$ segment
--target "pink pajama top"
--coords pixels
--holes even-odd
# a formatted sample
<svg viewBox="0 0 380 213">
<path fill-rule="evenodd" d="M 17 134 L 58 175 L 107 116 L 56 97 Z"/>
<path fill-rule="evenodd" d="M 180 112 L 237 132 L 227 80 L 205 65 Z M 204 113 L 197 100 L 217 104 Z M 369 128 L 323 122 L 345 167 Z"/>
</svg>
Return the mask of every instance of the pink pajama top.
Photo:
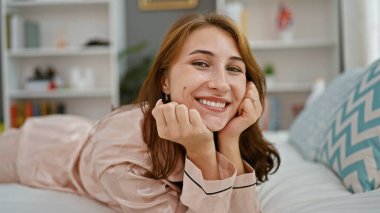
<svg viewBox="0 0 380 213">
<path fill-rule="evenodd" d="M 75 116 L 53 116 L 29 119 L 20 131 L 17 166 L 18 174 L 22 184 L 44 188 L 77 193 L 88 196 L 109 206 L 119 212 L 215 212 L 219 213 L 228 212 L 262 212 L 256 192 L 256 179 L 254 171 L 248 164 L 244 163 L 247 173 L 237 176 L 237 172 L 232 163 L 219 152 L 217 158 L 221 180 L 204 180 L 201 171 L 188 159 L 184 156 L 178 159 L 174 172 L 166 179 L 152 179 L 143 176 L 153 168 L 148 154 L 147 147 L 142 138 L 141 128 L 143 115 L 140 108 L 128 109 L 122 107 L 95 124 Z"/>
</svg>

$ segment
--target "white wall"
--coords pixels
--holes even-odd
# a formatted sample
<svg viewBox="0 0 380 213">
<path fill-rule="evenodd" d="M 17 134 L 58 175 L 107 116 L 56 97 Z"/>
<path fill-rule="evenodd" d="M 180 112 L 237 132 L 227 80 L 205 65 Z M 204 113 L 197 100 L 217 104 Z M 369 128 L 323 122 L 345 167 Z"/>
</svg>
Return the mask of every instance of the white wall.
<svg viewBox="0 0 380 213">
<path fill-rule="evenodd" d="M 1 61 L 2 59 L 2 52 L 0 52 L 0 124 L 1 123 L 3 122 L 3 100 L 2 95 L 3 91 L 2 86 L 2 66 L 3 68 L 2 64 L 3 62 Z M 3 23 L 1 19 L 2 15 L 2 5 L 0 1 L 0 28 L 2 27 L 1 24 Z M 1 34 L 0 35 L 0 49 L 2 49 L 2 41 L 1 43 L 2 39 Z"/>
<path fill-rule="evenodd" d="M 367 55 L 366 59 L 366 63 L 369 64 L 380 57 L 380 0 L 365 0 L 366 4 L 365 8 L 366 12 L 366 51 Z"/>
<path fill-rule="evenodd" d="M 364 68 L 368 66 L 374 60 L 380 57 L 380 0 L 342 0 L 343 24 L 344 53 L 345 69 Z"/>
</svg>

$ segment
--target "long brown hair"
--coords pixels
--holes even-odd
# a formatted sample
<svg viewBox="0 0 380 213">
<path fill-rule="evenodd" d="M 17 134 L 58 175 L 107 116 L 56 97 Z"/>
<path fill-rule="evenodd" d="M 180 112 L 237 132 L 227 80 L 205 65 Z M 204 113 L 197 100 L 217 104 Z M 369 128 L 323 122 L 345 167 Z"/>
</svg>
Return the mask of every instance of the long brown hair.
<svg viewBox="0 0 380 213">
<path fill-rule="evenodd" d="M 142 130 L 144 140 L 147 145 L 153 168 L 146 176 L 154 178 L 167 178 L 173 171 L 176 161 L 179 156 L 184 156 L 185 150 L 181 145 L 163 139 L 158 136 L 156 124 L 155 120 L 151 113 L 157 101 L 164 95 L 161 89 L 162 77 L 168 72 L 172 62 L 179 53 L 183 45 L 191 32 L 203 26 L 215 26 L 227 32 L 234 38 L 246 67 L 246 75 L 247 81 L 253 81 L 256 86 L 260 96 L 260 100 L 264 108 L 265 86 L 265 79 L 261 70 L 253 56 L 248 41 L 243 33 L 233 20 L 225 16 L 217 14 L 213 14 L 203 15 L 198 14 L 194 15 L 187 15 L 178 20 L 170 29 L 166 35 L 162 43 L 155 60 L 143 85 L 137 100 L 144 114 Z M 278 153 L 272 144 L 268 143 L 264 138 L 257 122 L 244 131 L 241 135 L 239 141 L 242 158 L 255 169 L 256 177 L 259 182 L 267 181 L 269 172 L 276 172 L 280 163 L 280 158 Z"/>
</svg>

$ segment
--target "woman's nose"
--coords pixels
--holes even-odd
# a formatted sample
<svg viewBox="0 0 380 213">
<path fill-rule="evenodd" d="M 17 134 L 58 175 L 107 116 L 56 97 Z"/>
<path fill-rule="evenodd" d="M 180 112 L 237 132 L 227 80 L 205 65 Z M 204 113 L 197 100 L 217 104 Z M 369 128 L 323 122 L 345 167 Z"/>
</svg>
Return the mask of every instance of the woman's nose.
<svg viewBox="0 0 380 213">
<path fill-rule="evenodd" d="M 222 93 L 224 93 L 229 90 L 229 85 L 225 70 L 221 68 L 217 69 L 219 70 L 214 70 L 212 77 L 209 81 L 208 83 L 208 87 L 211 89 L 216 90 Z"/>
</svg>

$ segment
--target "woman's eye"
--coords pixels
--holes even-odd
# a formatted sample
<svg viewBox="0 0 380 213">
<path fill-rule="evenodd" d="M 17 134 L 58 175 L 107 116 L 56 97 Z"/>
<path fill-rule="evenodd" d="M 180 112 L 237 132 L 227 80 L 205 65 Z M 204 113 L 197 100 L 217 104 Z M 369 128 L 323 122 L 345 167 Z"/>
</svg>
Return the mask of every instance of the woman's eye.
<svg viewBox="0 0 380 213">
<path fill-rule="evenodd" d="M 205 62 L 201 61 L 196 61 L 192 63 L 192 65 L 202 68 L 206 68 L 210 66 Z"/>
<path fill-rule="evenodd" d="M 239 73 L 243 73 L 243 72 L 240 68 L 232 66 L 233 67 L 228 67 L 227 70 L 233 72 Z"/>
</svg>

